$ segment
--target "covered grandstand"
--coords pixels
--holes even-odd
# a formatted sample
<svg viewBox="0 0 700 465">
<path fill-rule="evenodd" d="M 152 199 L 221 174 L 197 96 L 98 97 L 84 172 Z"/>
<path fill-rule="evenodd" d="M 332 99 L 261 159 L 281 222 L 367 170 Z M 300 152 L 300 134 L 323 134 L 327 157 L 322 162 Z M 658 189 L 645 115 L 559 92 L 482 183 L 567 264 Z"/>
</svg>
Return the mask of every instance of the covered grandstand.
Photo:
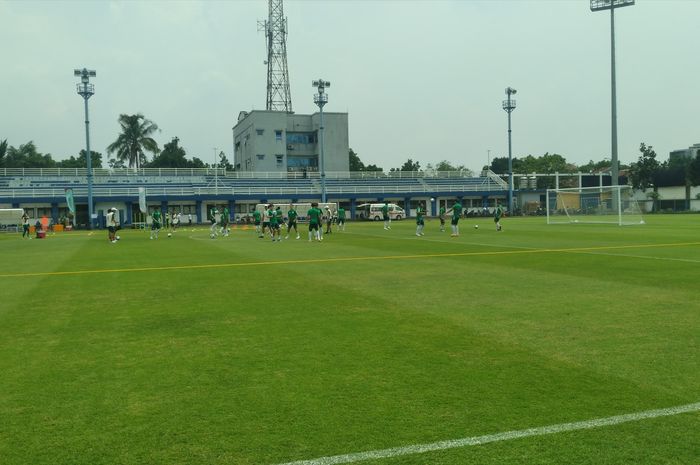
<svg viewBox="0 0 700 465">
<path fill-rule="evenodd" d="M 228 172 L 222 169 L 205 168 L 199 169 L 148 168 L 139 170 L 127 169 L 93 169 L 93 196 L 98 225 L 103 213 L 108 207 L 117 206 L 125 225 L 141 222 L 138 205 L 140 188 L 145 188 L 149 212 L 154 209 L 191 215 L 196 223 L 206 222 L 206 212 L 211 205 L 227 205 L 235 221 L 246 216 L 261 202 L 302 202 L 321 199 L 321 184 L 317 173 L 270 173 Z M 457 172 L 327 172 L 326 189 L 328 200 L 345 206 L 352 219 L 356 217 L 356 205 L 366 202 L 389 201 L 402 205 L 409 212 L 419 202 L 428 205 L 429 213 L 436 216 L 439 206 L 459 200 L 467 208 L 483 208 L 507 197 L 507 183 L 493 172 L 476 177 Z M 28 169 L 2 168 L 0 172 L 0 208 L 25 208 L 34 217 L 46 216 L 56 222 L 67 216 L 66 190 L 71 188 L 76 204 L 76 226 L 87 225 L 87 170 L 74 168 Z"/>
</svg>

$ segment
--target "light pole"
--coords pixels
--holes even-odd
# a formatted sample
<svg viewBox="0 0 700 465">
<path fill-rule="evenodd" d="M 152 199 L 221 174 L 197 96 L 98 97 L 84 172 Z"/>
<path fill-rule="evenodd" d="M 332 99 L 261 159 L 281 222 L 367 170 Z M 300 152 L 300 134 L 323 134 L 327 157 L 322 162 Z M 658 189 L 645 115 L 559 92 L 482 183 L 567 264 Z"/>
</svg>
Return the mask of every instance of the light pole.
<svg viewBox="0 0 700 465">
<path fill-rule="evenodd" d="M 617 120 L 616 97 L 616 81 L 615 48 L 614 17 L 614 10 L 617 8 L 634 5 L 635 0 L 591 0 L 590 4 L 590 8 L 593 12 L 605 10 L 610 10 L 611 30 L 611 153 L 611 184 L 616 186 L 619 182 L 619 169 L 617 139 Z"/>
<path fill-rule="evenodd" d="M 219 196 L 218 195 L 218 166 L 217 157 L 218 149 L 219 148 L 215 147 L 213 148 L 214 154 L 214 160 L 215 180 L 215 195 Z"/>
<path fill-rule="evenodd" d="M 94 85 L 89 83 L 89 77 L 96 77 L 96 70 L 81 69 L 74 69 L 74 76 L 81 76 L 81 83 L 76 85 L 78 94 L 84 98 L 85 118 L 86 144 L 87 179 L 88 189 L 88 229 L 92 229 L 93 221 L 93 203 L 92 188 L 93 182 L 91 160 L 89 129 L 88 99 L 94 94 Z"/>
<path fill-rule="evenodd" d="M 328 97 L 325 92 L 325 88 L 330 86 L 330 82 L 320 79 L 312 82 L 312 85 L 318 89 L 318 94 L 314 94 L 314 103 L 318 105 L 320 112 L 319 141 L 320 152 L 319 161 L 319 165 L 321 181 L 322 199 L 322 203 L 326 202 L 325 170 L 324 165 L 324 133 L 323 110 L 324 105 L 328 102 Z"/>
<path fill-rule="evenodd" d="M 507 99 L 502 102 L 502 106 L 508 115 L 508 166 L 509 182 L 508 205 L 508 211 L 511 216 L 513 213 L 513 191 L 514 185 L 513 181 L 512 156 L 511 121 L 511 113 L 516 107 L 516 101 L 510 97 L 518 92 L 511 87 L 507 87 L 505 91 Z"/>
</svg>

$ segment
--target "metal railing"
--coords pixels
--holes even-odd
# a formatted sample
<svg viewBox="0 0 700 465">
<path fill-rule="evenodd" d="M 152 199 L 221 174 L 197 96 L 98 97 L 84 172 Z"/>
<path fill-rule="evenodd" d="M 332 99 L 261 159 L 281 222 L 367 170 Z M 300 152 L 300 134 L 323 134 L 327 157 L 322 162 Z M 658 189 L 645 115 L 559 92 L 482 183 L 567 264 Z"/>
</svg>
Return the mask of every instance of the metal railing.
<svg viewBox="0 0 700 465">
<path fill-rule="evenodd" d="M 258 195 L 262 196 L 279 195 L 306 195 L 321 194 L 318 186 L 299 187 L 289 186 L 219 186 L 193 187 L 178 186 L 158 187 L 146 187 L 146 196 L 195 196 L 218 195 Z M 447 183 L 432 185 L 428 190 L 422 185 L 379 185 L 363 186 L 359 184 L 353 185 L 345 185 L 327 186 L 327 192 L 335 195 L 352 194 L 426 194 L 436 192 L 470 192 L 499 191 L 503 188 L 496 184 L 457 184 Z M 10 188 L 0 189 L 0 198 L 61 198 L 65 196 L 65 188 Z M 93 187 L 93 197 L 131 197 L 138 198 L 140 190 L 136 187 Z M 78 197 L 87 196 L 87 186 L 71 186 L 74 196 Z"/>
</svg>

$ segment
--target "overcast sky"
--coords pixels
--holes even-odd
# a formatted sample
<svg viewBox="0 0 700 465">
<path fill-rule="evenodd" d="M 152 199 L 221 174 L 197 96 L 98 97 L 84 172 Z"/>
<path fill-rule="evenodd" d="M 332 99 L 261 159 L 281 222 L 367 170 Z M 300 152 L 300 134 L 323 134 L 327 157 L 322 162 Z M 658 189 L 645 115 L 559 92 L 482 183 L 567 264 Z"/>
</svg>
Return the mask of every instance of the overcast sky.
<svg viewBox="0 0 700 465">
<path fill-rule="evenodd" d="M 366 164 L 374 163 L 388 170 L 410 158 L 424 165 L 445 160 L 477 170 L 491 157 L 507 155 L 507 116 L 501 107 L 507 85 L 517 89 L 517 107 L 513 114 L 513 157 L 557 152 L 576 164 L 610 157 L 610 12 L 590 12 L 588 0 L 389 1 L 367 0 L 285 0 L 284 11 L 288 19 L 287 51 L 293 110 L 300 114 L 314 113 L 312 80 L 322 78 L 331 82 L 326 111 L 349 112 L 350 145 Z M 96 69 L 95 94 L 89 101 L 92 149 L 103 153 L 119 134 L 118 114 L 141 112 L 163 130 L 156 137 L 161 146 L 177 135 L 188 154 L 212 162 L 216 146 L 232 160 L 232 130 L 240 110 L 266 109 L 266 44 L 256 22 L 267 18 L 267 1 L 38 1 L 0 0 L 0 138 L 16 147 L 33 139 L 39 151 L 63 160 L 85 147 L 83 99 L 76 94 L 73 68 Z M 638 0 L 636 5 L 616 10 L 619 156 L 622 163 L 637 160 L 640 141 L 652 145 L 664 161 L 670 151 L 700 142 L 700 0 Z"/>
</svg>

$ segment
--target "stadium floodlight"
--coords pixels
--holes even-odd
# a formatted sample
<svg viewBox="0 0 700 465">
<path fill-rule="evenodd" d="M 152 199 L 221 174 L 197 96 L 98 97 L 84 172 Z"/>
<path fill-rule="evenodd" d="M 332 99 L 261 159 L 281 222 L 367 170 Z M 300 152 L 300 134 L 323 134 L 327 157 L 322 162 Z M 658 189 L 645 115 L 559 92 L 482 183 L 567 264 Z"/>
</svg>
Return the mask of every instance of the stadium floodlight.
<svg viewBox="0 0 700 465">
<path fill-rule="evenodd" d="M 88 196 L 88 228 L 92 230 L 93 220 L 93 198 L 92 193 L 93 181 L 91 161 L 91 156 L 89 130 L 88 100 L 94 93 L 94 85 L 89 83 L 89 77 L 96 77 L 96 70 L 82 69 L 74 69 L 74 76 L 81 76 L 81 83 L 76 84 L 77 93 L 82 96 L 84 100 L 86 143 L 86 162 L 87 174 Z"/>
<path fill-rule="evenodd" d="M 322 79 L 312 81 L 312 86 L 317 87 L 318 93 L 314 95 L 314 103 L 319 106 L 320 112 L 319 141 L 319 166 L 321 181 L 321 185 L 322 203 L 326 202 L 325 170 L 324 163 L 324 136 L 323 107 L 328 101 L 328 97 L 325 92 L 325 88 L 330 86 L 330 82 Z"/>
<path fill-rule="evenodd" d="M 507 100 L 503 101 L 502 106 L 508 115 L 508 166 L 509 182 L 508 205 L 508 211 L 511 216 L 513 213 L 513 193 L 514 185 L 512 163 L 512 159 L 511 116 L 512 111 L 516 108 L 516 101 L 510 97 L 516 94 L 518 90 L 508 87 L 504 90 L 507 96 Z"/>
<path fill-rule="evenodd" d="M 590 0 L 590 7 L 591 11 L 595 11 L 608 10 L 627 6 L 631 6 L 635 4 L 635 0 Z"/>
<path fill-rule="evenodd" d="M 619 183 L 619 169 L 617 139 L 617 121 L 616 98 L 616 77 L 615 54 L 614 10 L 618 8 L 634 5 L 635 0 L 590 0 L 590 8 L 592 12 L 610 10 L 611 28 L 611 172 L 612 184 L 615 185 Z"/>
</svg>

